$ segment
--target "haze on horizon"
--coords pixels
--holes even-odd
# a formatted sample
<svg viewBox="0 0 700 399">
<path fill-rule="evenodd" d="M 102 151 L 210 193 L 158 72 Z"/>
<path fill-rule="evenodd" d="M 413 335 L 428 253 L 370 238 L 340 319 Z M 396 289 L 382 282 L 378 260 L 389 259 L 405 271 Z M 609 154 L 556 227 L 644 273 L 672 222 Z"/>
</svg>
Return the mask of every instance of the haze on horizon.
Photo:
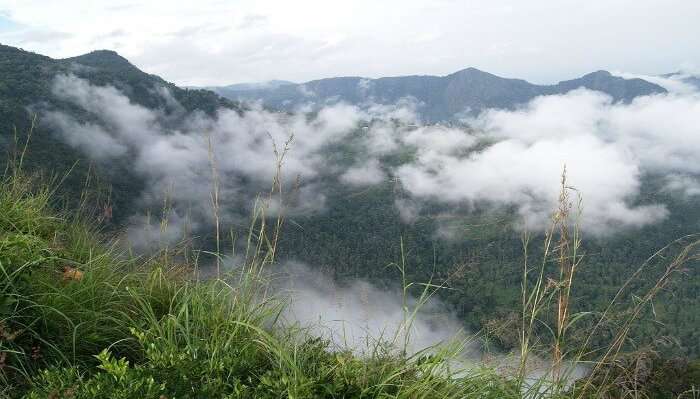
<svg viewBox="0 0 700 399">
<path fill-rule="evenodd" d="M 344 2 L 305 0 L 295 2 L 242 0 L 235 2 L 216 0 L 190 2 L 157 0 L 148 2 L 70 0 L 59 2 L 35 0 L 0 0 L 0 42 L 57 58 L 71 57 L 97 49 L 112 49 L 126 57 L 139 67 L 181 85 L 219 85 L 280 79 L 299 82 L 334 76 L 355 76 L 374 77 L 419 74 L 445 75 L 470 66 L 506 77 L 524 78 L 534 83 L 551 83 L 601 69 L 651 75 L 697 68 L 700 64 L 700 2 L 693 0 L 620 0 L 579 2 L 571 0 L 552 1 L 540 0 L 523 1 L 389 0 L 379 3 L 367 0 Z"/>
</svg>

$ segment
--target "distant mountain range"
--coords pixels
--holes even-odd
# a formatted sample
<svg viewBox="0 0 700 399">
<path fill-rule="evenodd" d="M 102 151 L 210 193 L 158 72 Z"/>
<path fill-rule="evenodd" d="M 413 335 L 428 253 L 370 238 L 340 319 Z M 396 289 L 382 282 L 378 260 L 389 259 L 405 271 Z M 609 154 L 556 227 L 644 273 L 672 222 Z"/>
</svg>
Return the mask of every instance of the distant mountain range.
<svg viewBox="0 0 700 399">
<path fill-rule="evenodd" d="M 340 101 L 358 105 L 377 103 L 382 104 L 393 104 L 402 99 L 411 98 L 417 102 L 419 113 L 426 122 L 446 121 L 470 113 L 476 113 L 487 108 L 502 108 L 511 109 L 538 96 L 566 93 L 581 87 L 606 93 L 616 101 L 630 101 L 637 96 L 667 92 L 662 86 L 640 79 L 627 79 L 613 75 L 606 71 L 597 71 L 572 80 L 563 81 L 553 85 L 536 85 L 520 79 L 503 78 L 474 68 L 468 68 L 446 76 L 408 76 L 371 79 L 359 77 L 340 77 L 317 80 L 299 84 L 283 81 L 273 81 L 256 84 L 243 84 L 208 88 L 229 99 L 239 101 L 261 101 L 268 108 L 291 111 L 300 105 L 312 104 L 318 107 Z"/>
</svg>

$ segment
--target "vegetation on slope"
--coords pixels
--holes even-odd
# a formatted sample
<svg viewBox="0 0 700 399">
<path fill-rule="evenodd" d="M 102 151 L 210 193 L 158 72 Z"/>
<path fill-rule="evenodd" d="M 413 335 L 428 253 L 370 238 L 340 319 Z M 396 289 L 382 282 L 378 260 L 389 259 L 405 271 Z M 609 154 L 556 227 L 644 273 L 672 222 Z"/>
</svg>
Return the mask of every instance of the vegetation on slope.
<svg viewBox="0 0 700 399">
<path fill-rule="evenodd" d="M 147 259 L 133 258 L 95 239 L 100 235 L 85 221 L 67 214 L 59 216 L 50 209 L 50 190 L 23 176 L 12 174 L 0 183 L 0 284 L 2 304 L 0 376 L 5 397 L 65 398 L 202 398 L 417 397 L 515 397 L 519 392 L 493 372 L 475 372 L 454 379 L 443 352 L 405 357 L 380 344 L 366 357 L 355 357 L 351 352 L 332 348 L 328 342 L 305 335 L 305 331 L 277 325 L 282 301 L 267 295 L 260 268 L 271 265 L 270 253 L 264 247 L 243 265 L 238 275 L 225 280 L 196 281 L 189 258 L 171 252 Z M 262 246 L 265 232 L 256 230 Z"/>
<path fill-rule="evenodd" d="M 307 334 L 303 329 L 278 324 L 285 299 L 269 294 L 265 269 L 274 267 L 274 237 L 268 237 L 264 216 L 251 229 L 251 246 L 255 248 L 234 274 L 222 279 L 199 280 L 194 272 L 197 257 L 176 251 L 163 252 L 149 258 L 136 258 L 99 239 L 100 235 L 87 218 L 71 213 L 56 213 L 51 206 L 52 190 L 11 168 L 0 183 L 0 378 L 4 387 L 0 393 L 4 397 L 51 398 L 423 398 L 616 397 L 649 392 L 660 398 L 698 394 L 692 387 L 700 366 L 686 364 L 671 370 L 664 368 L 647 373 L 654 385 L 627 387 L 622 358 L 614 356 L 592 366 L 598 372 L 569 391 L 545 377 L 534 381 L 523 372 L 503 376 L 488 368 L 462 370 L 456 365 L 458 352 L 449 347 L 410 355 L 378 342 L 363 357 Z M 523 327 L 528 326 L 525 315 L 536 321 L 549 300 L 566 292 L 539 280 L 535 287 L 523 287 Z M 576 264 L 561 249 L 561 242 L 548 244 L 572 279 Z M 527 330 L 522 328 L 525 358 L 537 343 Z M 572 326 L 578 316 L 559 318 Z M 568 250 L 578 247 L 575 238 Z M 559 365 L 556 372 L 566 373 Z"/>
<path fill-rule="evenodd" d="M 60 110 L 82 121 L 90 120 L 91 115 L 59 98 L 52 92 L 54 80 L 58 75 L 71 74 L 97 85 L 109 85 L 129 93 L 129 101 L 151 109 L 159 109 L 169 115 L 174 115 L 183 110 L 190 112 L 198 111 L 213 115 L 218 109 L 243 109 L 240 105 L 222 98 L 211 91 L 183 89 L 156 76 L 143 72 L 113 51 L 95 51 L 81 56 L 65 59 L 55 59 L 13 47 L 0 44 L 0 160 L 13 149 L 13 133 L 25 132 L 34 127 L 34 135 L 26 156 L 25 169 L 38 170 L 73 171 L 66 179 L 64 190 L 73 190 L 70 198 L 79 198 L 82 184 L 91 170 L 112 187 L 111 201 L 115 211 L 115 218 L 127 215 L 134 206 L 134 199 L 143 187 L 143 183 L 127 164 L 113 163 L 108 166 L 91 164 L 85 154 L 68 144 L 57 135 L 56 131 L 35 116 L 41 111 L 48 109 Z M 166 89 L 179 106 L 174 106 L 163 96 L 159 94 Z"/>
</svg>

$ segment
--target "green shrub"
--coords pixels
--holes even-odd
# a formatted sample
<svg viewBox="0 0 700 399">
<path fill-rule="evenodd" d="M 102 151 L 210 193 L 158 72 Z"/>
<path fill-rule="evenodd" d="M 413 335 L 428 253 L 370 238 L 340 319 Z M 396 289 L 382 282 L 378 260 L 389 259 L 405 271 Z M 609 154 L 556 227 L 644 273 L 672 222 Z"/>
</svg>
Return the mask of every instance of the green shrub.
<svg viewBox="0 0 700 399">
<path fill-rule="evenodd" d="M 279 324 L 285 300 L 272 295 L 262 270 L 274 264 L 275 238 L 265 237 L 264 221 L 251 227 L 250 246 L 254 255 L 247 258 L 235 276 L 196 281 L 188 255 L 170 251 L 143 260 L 101 242 L 99 233 L 78 217 L 58 217 L 49 207 L 49 191 L 33 189 L 30 179 L 15 175 L 0 182 L 0 217 L 0 373 L 0 396 L 55 399 L 60 398 L 126 398 L 412 398 L 573 398 L 581 392 L 567 392 L 562 381 L 554 385 L 545 377 L 531 385 L 525 372 L 515 377 L 502 377 L 496 370 L 486 367 L 461 370 L 457 351 L 449 347 L 409 355 L 380 342 L 360 356 L 307 334 L 306 330 Z M 670 381 L 679 377 L 697 378 L 699 366 L 693 362 L 676 368 L 661 363 L 649 381 Z M 605 392 L 610 383 L 606 370 L 596 365 L 598 371 L 584 392 Z M 650 392 L 659 394 L 678 393 L 678 387 L 662 385 L 650 385 Z M 410 287 L 401 268 L 405 288 Z M 541 322 L 536 310 L 532 321 Z"/>
</svg>

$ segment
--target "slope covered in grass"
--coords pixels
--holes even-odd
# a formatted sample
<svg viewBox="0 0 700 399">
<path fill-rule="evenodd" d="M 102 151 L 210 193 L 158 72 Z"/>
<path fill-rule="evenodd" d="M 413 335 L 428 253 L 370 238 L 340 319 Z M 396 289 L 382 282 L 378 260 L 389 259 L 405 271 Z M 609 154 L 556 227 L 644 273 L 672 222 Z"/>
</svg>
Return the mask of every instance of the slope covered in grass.
<svg viewBox="0 0 700 399">
<path fill-rule="evenodd" d="M 287 300 L 269 282 L 279 265 L 274 258 L 282 217 L 274 223 L 265 217 L 265 209 L 256 209 L 247 241 L 249 249 L 229 275 L 200 279 L 198 260 L 206 254 L 185 246 L 139 257 L 102 234 L 93 219 L 85 214 L 90 197 L 86 194 L 78 211 L 56 211 L 55 182 L 45 183 L 10 166 L 0 181 L 0 397 L 55 398 L 548 398 L 637 397 L 664 398 L 697 397 L 699 363 L 663 358 L 642 349 L 631 354 L 620 354 L 631 336 L 629 332 L 638 316 L 675 275 L 698 258 L 699 241 L 693 237 L 677 240 L 657 254 L 666 271 L 653 288 L 636 300 L 621 319 L 606 315 L 610 310 L 601 309 L 602 316 L 580 313 L 551 318 L 552 305 L 568 303 L 575 270 L 580 262 L 578 230 L 567 231 L 568 198 L 564 179 L 562 186 L 564 208 L 555 213 L 542 266 L 526 268 L 524 274 L 539 274 L 533 284 L 523 284 L 522 325 L 514 327 L 521 353 L 505 362 L 512 371 L 485 366 L 465 366 L 460 354 L 464 342 L 410 354 L 390 342 L 369 340 L 359 354 L 314 336 L 301 326 L 280 321 Z M 574 324 L 593 315 L 593 329 L 585 329 L 589 345 L 599 334 L 613 333 L 610 347 L 576 344 Z M 551 356 L 551 368 L 541 376 L 528 370 L 528 359 Z M 572 385 L 566 364 L 586 367 L 592 375 Z M 540 324 L 555 334 L 553 351 L 538 333 Z M 544 280 L 545 270 L 553 265 L 562 269 L 560 280 Z M 401 265 L 404 292 L 411 286 Z M 410 331 L 411 315 L 397 332 Z M 614 331 L 601 326 L 612 321 L 620 327 Z"/>
<path fill-rule="evenodd" d="M 518 397 L 519 391 L 492 371 L 482 370 L 454 376 L 450 370 L 447 353 L 424 353 L 408 357 L 379 344 L 362 358 L 306 334 L 302 329 L 281 326 L 277 322 L 284 301 L 267 293 L 261 269 L 275 266 L 263 246 L 231 278 L 197 281 L 191 271 L 195 264 L 184 254 L 162 253 L 147 259 L 133 257 L 102 240 L 90 221 L 67 213 L 59 214 L 50 209 L 51 190 L 24 176 L 10 172 L 0 183 L 0 360 L 1 396 L 39 398 L 249 398 L 378 397 L 389 398 L 480 397 L 489 398 Z"/>
</svg>

